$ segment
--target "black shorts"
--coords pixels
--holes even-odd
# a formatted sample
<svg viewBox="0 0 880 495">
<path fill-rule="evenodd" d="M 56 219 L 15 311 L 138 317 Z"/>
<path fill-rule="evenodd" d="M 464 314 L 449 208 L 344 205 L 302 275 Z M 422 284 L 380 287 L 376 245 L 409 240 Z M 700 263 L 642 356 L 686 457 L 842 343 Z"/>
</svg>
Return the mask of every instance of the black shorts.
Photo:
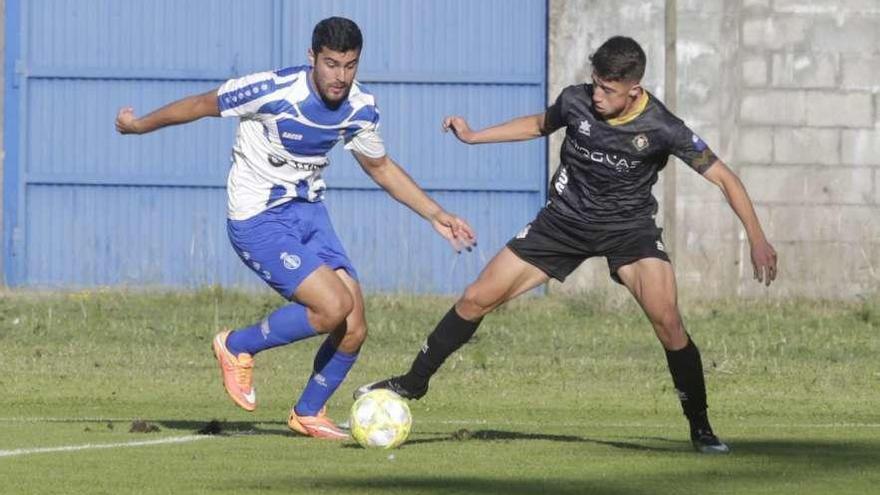
<svg viewBox="0 0 880 495">
<path fill-rule="evenodd" d="M 590 257 L 603 256 L 607 259 L 611 278 L 617 282 L 622 283 L 617 274 L 619 268 L 644 258 L 655 258 L 670 261 L 661 239 L 662 230 L 651 223 L 620 229 L 575 227 L 543 208 L 533 222 L 507 243 L 507 247 L 511 249 L 518 257 L 540 269 L 552 278 L 562 281 L 585 260 Z"/>
</svg>

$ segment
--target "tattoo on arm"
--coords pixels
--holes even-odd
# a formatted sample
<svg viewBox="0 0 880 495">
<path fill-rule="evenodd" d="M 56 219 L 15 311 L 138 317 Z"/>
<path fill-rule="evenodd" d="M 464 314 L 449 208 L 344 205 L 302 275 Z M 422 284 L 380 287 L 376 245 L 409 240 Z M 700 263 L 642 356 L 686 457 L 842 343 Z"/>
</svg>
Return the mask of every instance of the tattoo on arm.
<svg viewBox="0 0 880 495">
<path fill-rule="evenodd" d="M 715 162 L 717 158 L 711 150 L 707 148 L 700 153 L 693 161 L 692 164 L 693 168 L 702 173 L 704 171 L 711 165 Z"/>
</svg>

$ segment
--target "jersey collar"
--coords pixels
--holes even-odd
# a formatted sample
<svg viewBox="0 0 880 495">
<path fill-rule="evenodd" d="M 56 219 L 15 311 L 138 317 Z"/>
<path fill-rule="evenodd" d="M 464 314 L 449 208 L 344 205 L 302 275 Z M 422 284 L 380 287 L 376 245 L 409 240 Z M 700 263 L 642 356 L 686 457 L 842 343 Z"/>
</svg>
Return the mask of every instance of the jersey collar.
<svg viewBox="0 0 880 495">
<path fill-rule="evenodd" d="M 630 122 L 643 113 L 649 101 L 649 96 L 647 91 L 642 91 L 632 110 L 628 113 L 612 119 L 608 119 L 606 123 L 612 126 L 619 126 Z"/>
</svg>

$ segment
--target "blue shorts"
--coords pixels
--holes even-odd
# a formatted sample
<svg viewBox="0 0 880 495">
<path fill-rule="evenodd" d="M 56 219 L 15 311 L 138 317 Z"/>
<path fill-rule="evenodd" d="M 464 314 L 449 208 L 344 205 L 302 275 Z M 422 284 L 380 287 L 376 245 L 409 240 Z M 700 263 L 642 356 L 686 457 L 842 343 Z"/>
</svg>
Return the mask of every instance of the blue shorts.
<svg viewBox="0 0 880 495">
<path fill-rule="evenodd" d="M 334 270 L 343 269 L 356 280 L 357 274 L 333 228 L 327 210 L 322 202 L 313 203 L 299 200 L 293 200 L 274 207 L 246 220 L 227 220 L 227 232 L 233 247 L 244 263 L 282 296 L 289 300 L 304 279 L 323 264 Z"/>
</svg>

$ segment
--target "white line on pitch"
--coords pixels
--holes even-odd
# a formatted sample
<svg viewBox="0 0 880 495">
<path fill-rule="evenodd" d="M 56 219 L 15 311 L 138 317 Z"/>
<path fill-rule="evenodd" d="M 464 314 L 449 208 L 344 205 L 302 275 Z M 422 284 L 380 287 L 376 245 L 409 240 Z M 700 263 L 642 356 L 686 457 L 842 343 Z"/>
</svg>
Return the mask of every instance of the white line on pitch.
<svg viewBox="0 0 880 495">
<path fill-rule="evenodd" d="M 117 443 L 105 444 L 85 444 L 53 447 L 37 448 L 28 448 L 9 450 L 0 450 L 0 457 L 9 457 L 33 454 L 80 451 L 83 450 L 100 449 L 123 448 L 169 444 L 185 443 L 214 438 L 214 437 L 206 435 L 187 435 L 189 436 L 168 437 L 160 439 Z"/>
</svg>

